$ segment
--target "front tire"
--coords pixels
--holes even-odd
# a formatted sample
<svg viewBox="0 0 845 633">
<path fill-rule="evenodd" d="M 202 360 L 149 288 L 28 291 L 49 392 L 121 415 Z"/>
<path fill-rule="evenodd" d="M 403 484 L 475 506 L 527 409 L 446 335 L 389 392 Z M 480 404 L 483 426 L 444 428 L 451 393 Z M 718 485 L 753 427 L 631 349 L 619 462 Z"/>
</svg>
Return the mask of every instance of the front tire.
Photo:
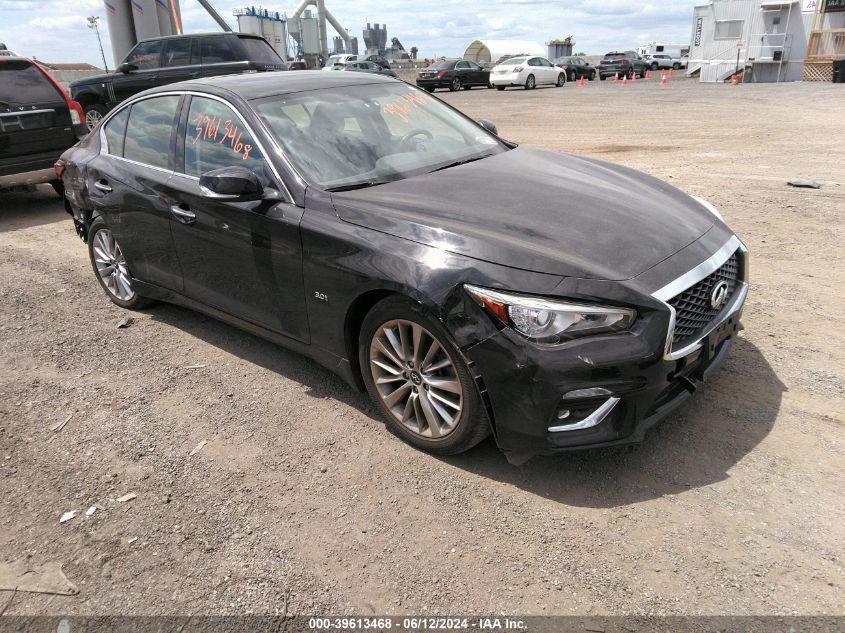
<svg viewBox="0 0 845 633">
<path fill-rule="evenodd" d="M 679 70 L 681 67 L 679 63 L 674 63 L 673 65 L 673 69 L 675 70 Z"/>
<path fill-rule="evenodd" d="M 435 90 L 435 88 L 430 86 L 428 87 L 426 87 L 425 90 L 430 93 L 433 93 Z"/>
<path fill-rule="evenodd" d="M 91 104 L 84 107 L 85 123 L 88 131 L 92 131 L 108 112 L 108 110 L 103 104 Z"/>
<path fill-rule="evenodd" d="M 88 248 L 90 261 L 98 281 L 110 300 L 120 307 L 135 310 L 144 308 L 153 302 L 135 292 L 125 258 L 111 231 L 99 216 L 91 224 L 88 230 Z"/>
<path fill-rule="evenodd" d="M 460 78 L 456 77 L 451 81 L 449 88 L 450 91 L 455 92 L 460 90 L 462 85 L 461 82 Z"/>
<path fill-rule="evenodd" d="M 593 72 L 591 72 L 588 78 L 589 81 L 594 81 L 596 77 L 596 74 L 594 70 Z"/>
<path fill-rule="evenodd" d="M 367 391 L 392 432 L 411 445 L 431 453 L 449 455 L 465 452 L 488 436 L 491 429 L 478 390 L 460 351 L 452 344 L 448 333 L 440 323 L 426 314 L 420 306 L 404 298 L 394 296 L 383 300 L 375 306 L 364 319 L 359 338 L 359 361 Z"/>
<path fill-rule="evenodd" d="M 506 86 L 499 85 L 495 88 L 499 91 L 504 91 L 506 87 Z"/>
<path fill-rule="evenodd" d="M 526 90 L 531 90 L 535 88 L 536 87 L 536 83 L 535 79 L 533 75 L 529 75 L 527 78 L 524 86 Z"/>
<path fill-rule="evenodd" d="M 557 78 L 556 87 L 562 87 L 565 85 L 566 81 L 566 75 L 563 73 L 559 73 L 558 77 Z"/>
</svg>

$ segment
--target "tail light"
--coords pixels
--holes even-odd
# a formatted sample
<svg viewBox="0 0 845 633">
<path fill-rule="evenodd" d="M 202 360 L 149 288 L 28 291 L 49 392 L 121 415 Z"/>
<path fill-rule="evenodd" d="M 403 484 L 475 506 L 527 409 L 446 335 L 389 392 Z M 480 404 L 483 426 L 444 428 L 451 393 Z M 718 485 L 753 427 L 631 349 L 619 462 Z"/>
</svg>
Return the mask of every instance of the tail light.
<svg viewBox="0 0 845 633">
<path fill-rule="evenodd" d="M 521 66 L 517 66 L 514 70 L 513 72 L 518 73 L 523 71 L 524 69 L 525 68 Z"/>
<path fill-rule="evenodd" d="M 69 95 L 64 89 L 46 69 L 36 62 L 32 63 L 39 69 L 62 96 L 67 104 L 72 124 L 75 125 L 82 125 L 85 119 L 84 111 L 81 105 L 71 99 Z"/>
<path fill-rule="evenodd" d="M 62 159 L 58 159 L 54 164 L 54 170 L 57 177 L 61 178 L 65 169 L 65 164 Z"/>
<path fill-rule="evenodd" d="M 440 78 L 444 77 L 446 73 L 446 71 L 444 70 L 442 70 L 438 72 L 437 77 Z"/>
</svg>

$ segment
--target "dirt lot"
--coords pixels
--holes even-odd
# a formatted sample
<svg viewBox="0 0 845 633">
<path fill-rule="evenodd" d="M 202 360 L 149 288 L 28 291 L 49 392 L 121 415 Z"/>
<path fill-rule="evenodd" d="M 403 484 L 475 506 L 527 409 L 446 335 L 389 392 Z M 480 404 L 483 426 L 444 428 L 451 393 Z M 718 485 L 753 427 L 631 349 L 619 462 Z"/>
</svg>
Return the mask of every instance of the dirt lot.
<svg viewBox="0 0 845 633">
<path fill-rule="evenodd" d="M 0 217 L 0 561 L 59 562 L 80 591 L 75 597 L 17 593 L 7 614 L 393 613 L 646 614 L 845 614 L 845 509 L 842 472 L 845 446 L 845 151 L 840 124 L 845 92 L 835 84 L 722 86 L 676 80 L 661 89 L 654 80 L 624 87 L 597 81 L 580 88 L 437 93 L 473 116 L 495 120 L 502 136 L 521 143 L 592 155 L 642 169 L 717 204 L 751 251 L 751 285 L 742 337 L 722 372 L 694 399 L 637 447 L 535 459 L 519 469 L 508 464 L 490 440 L 463 457 L 439 459 L 413 450 L 388 434 L 366 399 L 308 360 L 187 310 L 161 304 L 137 315 L 129 328 L 116 327 L 128 315 L 107 301 L 94 278 L 83 246 L 51 190 L 3 196 Z M 815 178 L 821 190 L 790 189 L 787 179 Z M 61 525 L 58 517 L 71 509 L 79 514 Z M 12 594 L 0 591 L 0 611 Z M 72 414 L 64 429 L 49 430 Z"/>
</svg>

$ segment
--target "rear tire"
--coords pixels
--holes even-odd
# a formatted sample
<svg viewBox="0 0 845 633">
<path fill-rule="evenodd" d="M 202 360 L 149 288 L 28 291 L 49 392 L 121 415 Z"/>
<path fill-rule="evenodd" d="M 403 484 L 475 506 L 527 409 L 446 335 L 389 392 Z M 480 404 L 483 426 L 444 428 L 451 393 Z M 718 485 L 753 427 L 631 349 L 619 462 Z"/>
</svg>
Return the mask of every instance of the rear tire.
<svg viewBox="0 0 845 633">
<path fill-rule="evenodd" d="M 425 90 L 430 93 L 433 93 L 435 90 L 435 88 L 433 87 L 426 87 Z"/>
<path fill-rule="evenodd" d="M 674 63 L 673 65 L 673 69 L 675 70 L 679 70 L 681 67 L 679 63 Z"/>
<path fill-rule="evenodd" d="M 536 88 L 536 82 L 534 77 L 533 74 L 527 77 L 526 81 L 524 86 L 526 90 L 531 90 L 535 88 Z"/>
<path fill-rule="evenodd" d="M 653 62 L 651 65 L 651 70 L 656 71 L 659 69 L 659 66 L 657 62 Z"/>
<path fill-rule="evenodd" d="M 506 87 L 507 86 L 496 86 L 496 89 L 499 91 L 504 91 Z"/>
<path fill-rule="evenodd" d="M 604 81 L 608 78 L 604 75 L 600 75 L 600 80 L 602 81 Z"/>
<path fill-rule="evenodd" d="M 449 90 L 453 92 L 458 91 L 460 90 L 462 86 L 460 78 L 456 77 L 451 81 L 449 88 Z"/>
<path fill-rule="evenodd" d="M 595 71 L 594 71 L 590 73 L 588 79 L 590 81 L 594 81 L 596 77 L 596 75 Z"/>
<path fill-rule="evenodd" d="M 490 426 L 482 400 L 465 360 L 440 322 L 428 316 L 420 306 L 402 297 L 391 296 L 376 304 L 364 319 L 359 336 L 359 361 L 363 378 L 370 397 L 381 413 L 389 430 L 406 442 L 419 449 L 439 455 L 452 455 L 467 451 L 490 435 Z"/>
<path fill-rule="evenodd" d="M 122 308 L 134 310 L 142 309 L 154 302 L 138 294 L 132 285 L 132 279 L 121 250 L 103 219 L 98 216 L 90 225 L 88 231 L 88 247 L 89 257 L 97 280 L 111 301 Z"/>
<path fill-rule="evenodd" d="M 91 104 L 84 107 L 85 122 L 88 131 L 92 131 L 108 112 L 108 110 L 104 105 L 98 104 Z"/>
<path fill-rule="evenodd" d="M 566 80 L 566 75 L 563 73 L 559 73 L 556 84 L 556 87 L 562 87 L 565 85 L 567 78 Z"/>
</svg>

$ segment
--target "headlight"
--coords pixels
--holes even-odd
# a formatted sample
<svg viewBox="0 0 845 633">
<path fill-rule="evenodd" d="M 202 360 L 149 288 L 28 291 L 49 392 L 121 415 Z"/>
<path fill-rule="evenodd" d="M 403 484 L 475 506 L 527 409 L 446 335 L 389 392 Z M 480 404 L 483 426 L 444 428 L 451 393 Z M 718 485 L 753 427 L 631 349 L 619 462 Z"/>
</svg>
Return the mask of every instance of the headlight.
<svg viewBox="0 0 845 633">
<path fill-rule="evenodd" d="M 510 326 L 526 338 L 538 343 L 549 344 L 557 344 L 581 336 L 620 331 L 628 329 L 635 319 L 636 312 L 630 309 L 602 306 L 583 305 L 514 294 L 465 285 L 465 289 L 475 301 L 488 310 L 503 323 Z"/>
<path fill-rule="evenodd" d="M 720 220 L 724 222 L 724 218 L 723 217 L 716 207 L 707 201 L 699 197 L 695 196 L 690 196 L 698 202 L 714 215 Z"/>
</svg>

